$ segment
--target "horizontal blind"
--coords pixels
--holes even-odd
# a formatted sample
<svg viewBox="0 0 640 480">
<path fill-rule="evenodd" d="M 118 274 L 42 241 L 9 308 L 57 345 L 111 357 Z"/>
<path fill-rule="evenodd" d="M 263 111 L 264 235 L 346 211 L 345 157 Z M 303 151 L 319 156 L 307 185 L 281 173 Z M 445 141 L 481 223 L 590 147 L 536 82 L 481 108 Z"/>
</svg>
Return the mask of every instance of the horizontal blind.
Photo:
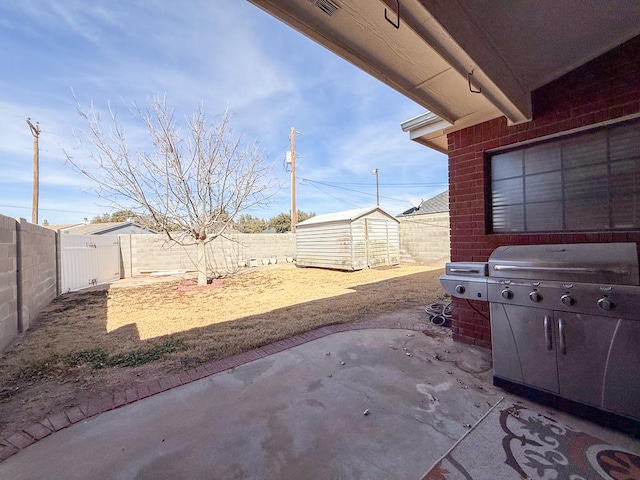
<svg viewBox="0 0 640 480">
<path fill-rule="evenodd" d="M 492 226 L 495 233 L 522 232 L 578 231 L 633 229 L 640 228 L 640 121 L 619 124 L 491 156 L 491 177 Z"/>
</svg>

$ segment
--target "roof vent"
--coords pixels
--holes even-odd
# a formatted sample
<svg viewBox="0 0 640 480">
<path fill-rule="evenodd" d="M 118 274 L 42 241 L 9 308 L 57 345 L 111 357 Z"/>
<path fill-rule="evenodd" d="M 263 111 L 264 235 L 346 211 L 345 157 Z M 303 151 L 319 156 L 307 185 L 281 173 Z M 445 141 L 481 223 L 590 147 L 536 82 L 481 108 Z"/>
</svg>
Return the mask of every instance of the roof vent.
<svg viewBox="0 0 640 480">
<path fill-rule="evenodd" d="M 312 4 L 316 6 L 326 14 L 331 17 L 339 8 L 336 4 L 329 0 L 307 0 Z"/>
</svg>

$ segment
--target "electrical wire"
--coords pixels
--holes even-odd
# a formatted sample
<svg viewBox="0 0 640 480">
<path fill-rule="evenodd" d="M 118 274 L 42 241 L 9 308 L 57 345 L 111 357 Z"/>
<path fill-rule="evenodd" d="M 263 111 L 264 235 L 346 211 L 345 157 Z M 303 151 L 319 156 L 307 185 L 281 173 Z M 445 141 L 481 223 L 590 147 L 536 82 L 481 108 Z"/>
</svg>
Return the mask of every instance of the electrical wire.
<svg viewBox="0 0 640 480">
<path fill-rule="evenodd" d="M 378 187 L 396 187 L 400 186 L 409 187 L 435 186 L 445 186 L 449 184 L 446 182 L 439 183 L 380 183 Z M 365 183 L 343 182 L 325 182 L 333 185 L 339 185 L 362 186 L 371 186 L 371 183 Z"/>
<path fill-rule="evenodd" d="M 80 211 L 58 210 L 60 209 L 43 208 L 39 207 L 39 210 L 46 211 L 56 212 L 61 213 L 78 213 L 94 215 L 99 215 L 102 213 L 96 212 Z M 21 206 L 13 205 L 0 205 L 0 207 L 5 208 L 11 208 L 26 209 L 31 210 L 32 207 Z"/>
<path fill-rule="evenodd" d="M 338 197 L 330 193 L 323 190 L 319 187 L 313 184 L 309 184 L 309 186 L 313 187 L 320 191 L 320 192 L 333 198 L 350 206 L 355 207 L 359 207 L 360 205 L 348 201 Z"/>
<path fill-rule="evenodd" d="M 338 186 L 325 182 L 316 181 L 304 178 L 302 178 L 299 180 L 313 184 L 317 184 L 348 191 L 357 193 L 363 195 L 371 196 L 376 197 L 377 195 L 375 193 L 365 192 L 358 190 Z M 405 205 L 410 202 L 406 200 L 383 196 L 380 195 L 379 198 L 389 200 L 400 203 L 400 204 Z"/>
<path fill-rule="evenodd" d="M 366 199 L 363 192 L 345 193 L 345 194 L 350 200 L 345 200 L 345 199 L 333 194 L 319 186 L 311 183 L 304 182 L 301 184 L 312 187 L 316 189 L 326 195 L 342 202 L 354 208 L 362 208 L 366 206 L 370 206 L 370 202 L 367 195 Z M 357 198 L 359 194 L 363 196 L 361 198 Z M 401 205 L 405 206 L 406 202 Z M 390 203 L 398 203 L 393 201 Z"/>
<path fill-rule="evenodd" d="M 368 199 L 370 195 L 364 192 L 354 191 L 352 193 L 340 192 L 338 190 L 337 194 L 343 194 L 349 198 L 354 199 L 358 202 L 360 202 L 359 206 L 363 206 L 362 203 L 369 203 Z M 311 186 L 330 196 L 334 198 L 339 198 L 334 195 L 329 193 L 324 185 L 313 183 L 308 182 L 301 178 L 301 185 Z M 355 202 L 354 205 L 358 206 Z"/>
<path fill-rule="evenodd" d="M 477 313 L 487 320 L 490 321 L 490 318 L 487 316 L 482 312 L 475 307 L 469 300 L 470 299 L 466 299 L 467 302 L 472 309 Z"/>
</svg>

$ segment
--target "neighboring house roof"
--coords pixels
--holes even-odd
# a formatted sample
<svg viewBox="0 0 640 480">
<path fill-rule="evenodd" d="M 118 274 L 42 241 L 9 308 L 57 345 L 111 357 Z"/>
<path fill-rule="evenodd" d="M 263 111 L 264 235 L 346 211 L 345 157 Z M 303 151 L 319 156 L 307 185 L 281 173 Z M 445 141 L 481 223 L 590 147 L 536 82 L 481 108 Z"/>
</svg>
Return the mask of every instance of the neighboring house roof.
<svg viewBox="0 0 640 480">
<path fill-rule="evenodd" d="M 398 217 L 414 215 L 421 215 L 448 212 L 449 210 L 449 190 L 445 191 L 427 200 L 422 201 L 418 207 L 414 207 L 402 213 Z"/>
<path fill-rule="evenodd" d="M 84 224 L 58 224 L 56 225 L 45 224 L 41 225 L 52 230 L 58 231 L 67 229 L 78 226 L 79 226 Z"/>
<path fill-rule="evenodd" d="M 346 221 L 353 221 L 357 219 L 370 214 L 376 211 L 378 211 L 392 219 L 397 220 L 390 214 L 378 207 L 367 207 L 363 208 L 350 210 L 315 216 L 300 223 L 296 226 L 304 226 L 323 223 Z"/>
<path fill-rule="evenodd" d="M 61 231 L 66 234 L 81 235 L 100 235 L 107 234 L 128 233 L 153 234 L 157 232 L 142 227 L 132 222 L 107 222 L 105 223 L 83 224 L 62 229 Z"/>
</svg>

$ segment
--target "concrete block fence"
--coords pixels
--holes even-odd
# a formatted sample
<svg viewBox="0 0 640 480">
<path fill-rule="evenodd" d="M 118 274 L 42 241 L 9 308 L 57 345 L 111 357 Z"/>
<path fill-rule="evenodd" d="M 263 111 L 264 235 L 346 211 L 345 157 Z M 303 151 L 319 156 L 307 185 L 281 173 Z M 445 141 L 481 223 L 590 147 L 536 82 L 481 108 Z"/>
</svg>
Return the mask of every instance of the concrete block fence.
<svg viewBox="0 0 640 480">
<path fill-rule="evenodd" d="M 183 246 L 168 239 L 163 235 L 132 235 L 120 235 L 121 262 L 121 277 L 127 278 L 155 270 L 194 270 L 197 256 L 195 245 Z M 260 265 L 262 258 L 276 257 L 278 263 L 286 263 L 286 256 L 295 256 L 295 236 L 291 234 L 232 234 L 225 238 L 219 237 L 206 245 L 209 271 L 225 272 L 237 269 L 239 261 L 245 261 L 248 265 L 251 258 L 255 258 Z"/>
<path fill-rule="evenodd" d="M 121 253 L 121 277 L 127 278 L 155 270 L 195 270 L 196 246 L 182 246 L 162 235 L 152 235 L 128 234 L 119 236 Z M 255 258 L 260 266 L 263 258 L 277 257 L 277 263 L 285 263 L 288 256 L 295 256 L 296 248 L 294 234 L 233 234 L 225 238 L 219 238 L 207 244 L 207 256 L 210 271 L 223 272 L 236 269 L 239 261 L 249 262 L 250 258 Z M 408 263 L 444 266 L 449 258 L 449 213 L 441 213 L 400 219 L 400 239 L 403 256 L 400 263 Z"/>
<path fill-rule="evenodd" d="M 399 227 L 401 258 L 401 263 L 444 266 L 446 262 L 450 261 L 450 233 L 449 212 L 408 216 L 397 218 L 400 222 Z"/>
<path fill-rule="evenodd" d="M 0 352 L 4 349 L 22 332 L 28 329 L 31 323 L 60 292 L 60 258 L 57 235 L 55 231 L 29 223 L 24 219 L 16 219 L 0 215 Z M 128 234 L 119 236 L 121 277 L 125 278 L 138 275 L 146 271 L 161 270 L 195 270 L 196 246 L 181 246 L 162 235 L 142 235 Z M 291 234 L 232 234 L 225 238 L 219 238 L 207 244 L 207 255 L 210 271 L 225 272 L 237 269 L 239 261 L 249 262 L 255 258 L 260 266 L 263 258 L 276 258 L 278 263 L 285 263 L 287 258 L 296 254 L 295 236 Z M 448 256 L 448 217 L 445 213 L 442 217 L 407 219 L 402 220 L 400 226 L 401 247 L 405 253 L 403 263 L 444 264 Z"/>
<path fill-rule="evenodd" d="M 29 223 L 24 219 L 15 219 L 0 215 L 0 352 L 19 334 L 28 329 L 30 324 L 39 314 L 58 294 L 57 251 L 56 233 L 52 230 Z"/>
</svg>

